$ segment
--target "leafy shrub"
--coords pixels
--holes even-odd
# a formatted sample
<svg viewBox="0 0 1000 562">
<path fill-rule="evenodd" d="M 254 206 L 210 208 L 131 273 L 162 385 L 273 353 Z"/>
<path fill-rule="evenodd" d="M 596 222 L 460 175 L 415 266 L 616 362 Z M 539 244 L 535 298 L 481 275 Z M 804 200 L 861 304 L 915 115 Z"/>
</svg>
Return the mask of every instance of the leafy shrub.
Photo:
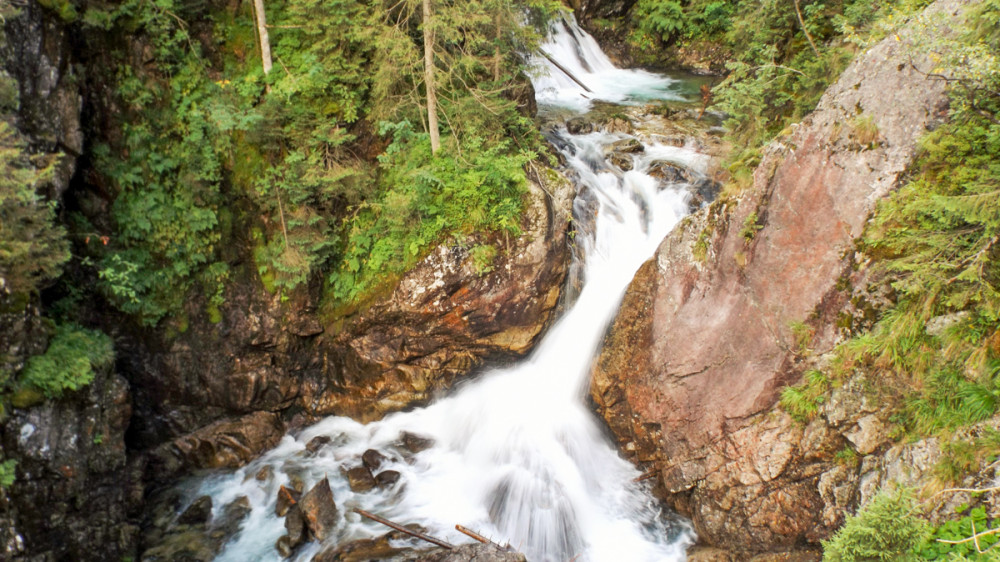
<svg viewBox="0 0 1000 562">
<path fill-rule="evenodd" d="M 491 232 L 506 236 L 520 234 L 520 218 L 527 182 L 523 168 L 535 155 L 511 149 L 507 141 L 485 146 L 480 138 L 466 139 L 459 154 L 457 146 L 446 147 L 432 158 L 428 135 L 414 133 L 408 121 L 394 124 L 382 123 L 382 133 L 393 135 L 393 141 L 380 158 L 383 190 L 378 200 L 364 204 L 345 226 L 345 248 L 341 265 L 330 277 L 332 296 L 338 301 L 349 301 L 357 299 L 408 269 L 432 247 L 448 236 L 459 237 L 475 232 Z"/>
<path fill-rule="evenodd" d="M 929 532 L 928 524 L 914 514 L 916 504 L 910 492 L 902 488 L 893 492 L 881 491 L 854 516 L 848 517 L 843 527 L 836 532 L 830 540 L 823 542 L 824 562 L 862 562 L 877 561 L 894 562 L 912 557 L 925 540 Z"/>
<path fill-rule="evenodd" d="M 988 534 L 978 538 L 978 548 L 984 551 L 993 550 L 987 555 L 980 555 L 975 540 L 966 540 L 975 535 L 1000 526 L 1000 520 L 990 519 L 982 506 L 970 509 L 969 505 L 961 505 L 956 509 L 956 513 L 963 516 L 949 520 L 934 528 L 919 552 L 921 558 L 927 560 L 941 560 L 945 559 L 953 561 L 970 560 L 1000 560 L 1000 550 L 993 548 L 1000 540 L 997 534 Z M 941 540 L 958 542 L 958 545 L 938 541 Z"/>
<path fill-rule="evenodd" d="M 95 375 L 95 371 L 107 367 L 112 363 L 114 356 L 111 339 L 103 333 L 69 324 L 58 327 L 53 338 L 44 354 L 30 358 L 22 373 L 20 383 L 38 388 L 49 398 L 58 398 L 66 391 L 75 391 L 91 383 Z"/>
</svg>

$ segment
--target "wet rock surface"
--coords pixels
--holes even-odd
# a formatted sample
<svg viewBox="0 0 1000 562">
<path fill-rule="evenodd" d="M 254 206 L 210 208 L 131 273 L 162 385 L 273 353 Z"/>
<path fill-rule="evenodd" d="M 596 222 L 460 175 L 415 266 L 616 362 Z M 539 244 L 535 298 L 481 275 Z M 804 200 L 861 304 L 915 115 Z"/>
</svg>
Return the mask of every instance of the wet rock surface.
<svg viewBox="0 0 1000 562">
<path fill-rule="evenodd" d="M 453 549 L 435 548 L 425 549 L 426 543 L 413 547 L 392 546 L 389 540 L 397 542 L 410 537 L 398 530 L 376 538 L 359 540 L 326 549 L 315 556 L 312 562 L 366 562 L 376 560 L 391 562 L 525 562 L 526 558 L 520 553 L 504 551 L 491 544 L 458 545 Z M 415 524 L 406 527 L 419 532 L 426 531 Z"/>
<path fill-rule="evenodd" d="M 774 407 L 781 387 L 798 380 L 805 366 L 796 350 L 792 324 L 805 321 L 813 332 L 811 348 L 818 356 L 830 349 L 840 336 L 835 320 L 850 298 L 836 286 L 844 274 L 857 282 L 865 273 L 852 270 L 852 248 L 877 200 L 891 190 L 914 157 L 917 139 L 947 111 L 942 86 L 915 72 L 908 64 L 913 31 L 908 30 L 860 55 L 801 125 L 769 146 L 754 176 L 754 186 L 738 197 L 719 201 L 683 222 L 636 275 L 595 367 L 591 394 L 627 455 L 658 472 L 660 493 L 681 513 L 692 519 L 702 542 L 738 553 L 781 549 L 816 543 L 837 527 L 859 499 L 858 471 L 835 464 L 833 456 L 846 447 L 878 455 L 886 452 L 886 427 L 861 404 L 844 406 L 841 420 L 835 410 L 804 427 Z M 860 149 L 851 142 L 850 121 L 860 113 L 873 119 L 883 142 Z M 962 2 L 937 1 L 931 8 L 950 18 Z"/>
<path fill-rule="evenodd" d="M 183 510 L 181 498 L 176 491 L 168 491 L 152 498 L 152 508 L 148 511 L 146 525 L 143 535 L 143 552 L 140 558 L 141 562 L 173 562 L 181 560 L 193 562 L 209 562 L 215 559 L 226 542 L 236 534 L 251 510 L 249 500 L 245 497 L 238 498 L 220 509 L 217 516 L 212 517 L 210 497 L 204 496 L 197 498 Z"/>
<path fill-rule="evenodd" d="M 273 447 L 279 442 L 285 431 L 285 425 L 275 413 L 257 412 L 235 419 L 218 421 L 192 433 L 159 446 L 150 453 L 149 469 L 151 477 L 162 480 L 177 476 L 193 469 L 238 468 L 245 465 L 266 450 Z"/>
</svg>

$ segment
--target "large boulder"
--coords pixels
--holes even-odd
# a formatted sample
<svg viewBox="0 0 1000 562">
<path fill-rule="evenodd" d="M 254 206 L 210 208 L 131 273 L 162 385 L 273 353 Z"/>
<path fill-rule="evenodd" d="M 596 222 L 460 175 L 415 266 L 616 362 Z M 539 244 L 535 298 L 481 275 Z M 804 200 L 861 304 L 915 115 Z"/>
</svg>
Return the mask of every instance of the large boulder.
<svg viewBox="0 0 1000 562">
<path fill-rule="evenodd" d="M 849 492 L 821 492 L 821 474 L 833 469 L 832 456 L 849 440 L 823 423 L 802 427 L 774 408 L 781 388 L 801 377 L 798 335 L 804 327 L 813 335 L 809 346 L 818 356 L 830 349 L 840 336 L 835 321 L 847 298 L 837 281 L 853 276 L 853 247 L 876 203 L 894 187 L 916 154 L 918 138 L 947 112 L 943 81 L 930 80 L 911 66 L 910 60 L 922 61 L 913 45 L 927 36 L 908 28 L 859 55 L 810 115 L 791 133 L 772 142 L 756 170 L 752 187 L 737 197 L 719 201 L 682 223 L 640 270 L 630 286 L 595 367 L 591 395 L 627 453 L 657 471 L 660 490 L 681 513 L 692 518 L 702 542 L 737 550 L 772 550 L 819 540 L 842 521 L 842 513 L 854 499 Z M 863 426 L 851 422 L 854 446 L 873 451 L 882 443 L 878 426 L 870 419 Z M 940 0 L 929 8 L 948 22 L 965 3 L 958 0 Z M 858 130 L 877 131 L 876 142 L 857 143 Z M 843 503 L 828 503 L 839 493 Z"/>
<path fill-rule="evenodd" d="M 149 454 L 150 460 L 149 464 L 150 476 L 159 479 L 171 478 L 197 469 L 238 468 L 245 465 L 265 451 L 277 445 L 284 433 L 285 427 L 278 415 L 268 412 L 258 412 L 234 419 L 221 420 L 159 446 Z"/>
<path fill-rule="evenodd" d="M 136 390 L 137 421 L 132 431 L 139 446 L 154 446 L 219 420 L 261 411 L 279 412 L 294 408 L 311 417 L 336 414 L 367 421 L 430 399 L 487 359 L 524 355 L 538 339 L 559 301 L 569 257 L 566 239 L 574 192 L 572 185 L 553 170 L 542 169 L 528 192 L 520 237 L 474 238 L 459 243 L 452 241 L 435 248 L 404 277 L 359 311 L 320 312 L 320 285 L 280 296 L 269 294 L 257 279 L 256 272 L 244 265 L 233 268 L 219 319 L 208 319 L 203 301 L 192 297 L 181 320 L 168 318 L 156 332 L 136 330 L 121 334 L 123 365 Z M 478 244 L 491 244 L 498 250 L 491 264 L 476 263 L 471 250 Z"/>
</svg>

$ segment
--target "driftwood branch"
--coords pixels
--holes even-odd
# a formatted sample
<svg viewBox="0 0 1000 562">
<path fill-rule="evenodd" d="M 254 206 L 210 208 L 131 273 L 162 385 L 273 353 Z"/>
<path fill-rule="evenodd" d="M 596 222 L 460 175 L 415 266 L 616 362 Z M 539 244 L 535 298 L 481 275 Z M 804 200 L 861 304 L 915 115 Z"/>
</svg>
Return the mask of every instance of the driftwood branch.
<svg viewBox="0 0 1000 562">
<path fill-rule="evenodd" d="M 564 73 L 571 79 L 589 93 L 593 93 L 593 91 L 589 88 L 581 81 L 562 65 L 555 60 L 548 54 L 543 51 L 539 51 L 545 58 L 560 70 Z"/>
<path fill-rule="evenodd" d="M 505 545 L 501 545 L 487 538 L 476 532 L 456 523 L 455 529 L 481 543 L 491 545 L 502 551 L 513 552 L 514 550 L 509 544 Z"/>
<path fill-rule="evenodd" d="M 353 511 L 367 518 L 406 534 L 449 550 L 456 548 L 449 543 L 426 534 L 406 528 L 401 525 L 356 507 Z"/>
</svg>

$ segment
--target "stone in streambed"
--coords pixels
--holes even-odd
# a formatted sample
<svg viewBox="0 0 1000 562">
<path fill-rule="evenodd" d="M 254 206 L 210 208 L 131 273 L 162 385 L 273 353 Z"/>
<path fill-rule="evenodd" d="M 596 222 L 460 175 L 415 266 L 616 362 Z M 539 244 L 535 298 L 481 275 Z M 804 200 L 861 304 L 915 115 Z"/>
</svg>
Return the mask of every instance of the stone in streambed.
<svg viewBox="0 0 1000 562">
<path fill-rule="evenodd" d="M 582 117 L 576 117 L 567 121 L 566 124 L 567 131 L 571 134 L 577 135 L 590 133 L 594 131 L 594 123 Z"/>
<path fill-rule="evenodd" d="M 275 514 L 279 517 L 285 516 L 291 508 L 297 504 L 301 495 L 298 491 L 282 486 L 279 487 L 275 509 Z"/>
<path fill-rule="evenodd" d="M 651 164 L 647 173 L 651 176 L 667 183 L 690 183 L 693 179 L 690 171 L 679 165 L 667 162 L 656 162 Z"/>
<path fill-rule="evenodd" d="M 306 535 L 306 526 L 305 519 L 299 505 L 295 505 L 287 511 L 285 518 L 285 526 L 287 533 L 289 547 L 294 549 L 305 541 Z"/>
<path fill-rule="evenodd" d="M 255 479 L 259 481 L 265 481 L 269 480 L 273 477 L 274 473 L 273 468 L 269 465 L 264 465 L 255 475 Z"/>
<path fill-rule="evenodd" d="M 375 476 L 376 485 L 380 488 L 388 488 L 400 481 L 401 475 L 398 471 L 392 470 L 387 470 L 379 473 Z"/>
<path fill-rule="evenodd" d="M 282 558 L 289 558 L 293 554 L 294 550 L 288 535 L 283 535 L 275 542 L 275 548 Z"/>
<path fill-rule="evenodd" d="M 299 509 L 312 536 L 318 541 L 322 541 L 332 535 L 338 520 L 338 510 L 335 503 L 328 479 L 324 478 L 302 497 L 298 505 Z"/>
<path fill-rule="evenodd" d="M 194 501 L 178 518 L 178 523 L 186 525 L 192 525 L 205 524 L 211 519 L 212 505 L 212 500 L 210 496 L 201 496 Z"/>
<path fill-rule="evenodd" d="M 605 152 L 606 154 L 617 153 L 639 153 L 644 151 L 644 146 L 637 138 L 628 138 L 613 142 L 606 147 Z"/>
<path fill-rule="evenodd" d="M 306 450 L 312 453 L 315 453 L 331 442 L 332 438 L 330 436 L 322 435 L 314 438 L 310 440 L 306 446 Z"/>
<path fill-rule="evenodd" d="M 360 466 L 347 470 L 345 474 L 348 480 L 349 485 L 352 491 L 356 493 L 361 493 L 368 492 L 376 486 L 376 482 L 369 469 L 364 466 Z"/>
<path fill-rule="evenodd" d="M 634 163 L 631 155 L 620 153 L 612 153 L 608 155 L 608 161 L 613 165 L 624 171 L 631 171 L 634 167 Z"/>
<path fill-rule="evenodd" d="M 378 451 L 373 449 L 370 449 L 365 451 L 362 457 L 362 461 L 365 467 L 371 471 L 374 472 L 387 460 L 385 456 Z"/>
<path fill-rule="evenodd" d="M 415 454 L 427 449 L 434 445 L 433 439 L 422 437 L 409 432 L 401 432 L 401 438 L 403 447 L 408 451 Z"/>
</svg>

